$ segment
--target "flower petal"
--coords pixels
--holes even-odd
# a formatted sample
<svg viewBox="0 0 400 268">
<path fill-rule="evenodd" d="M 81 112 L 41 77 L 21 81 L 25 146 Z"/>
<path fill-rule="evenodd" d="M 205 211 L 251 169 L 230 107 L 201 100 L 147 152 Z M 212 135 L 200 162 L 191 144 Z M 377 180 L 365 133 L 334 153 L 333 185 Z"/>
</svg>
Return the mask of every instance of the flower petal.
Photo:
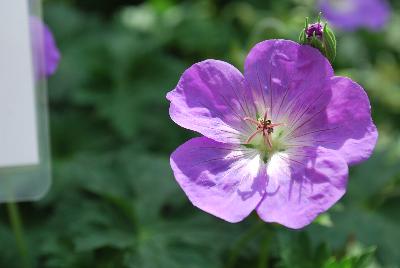
<svg viewBox="0 0 400 268">
<path fill-rule="evenodd" d="M 254 109 L 249 98 L 250 94 L 245 90 L 243 75 L 234 67 L 226 62 L 214 60 L 207 60 L 202 62 L 195 64 L 185 71 L 180 80 L 176 88 L 167 94 L 167 99 L 171 101 L 170 110 L 170 116 L 180 126 L 199 132 L 205 136 L 220 142 L 231 143 L 242 143 L 253 130 L 250 127 L 243 119 L 248 116 L 253 117 Z"/>
<path fill-rule="evenodd" d="M 330 82 L 331 95 L 324 112 L 315 117 L 298 129 L 297 134 L 293 136 L 296 139 L 312 139 L 317 144 L 324 147 L 336 150 L 347 162 L 350 165 L 356 164 L 369 158 L 372 153 L 377 141 L 378 133 L 371 117 L 371 109 L 368 97 L 363 88 L 349 78 L 341 77 L 333 77 Z"/>
<path fill-rule="evenodd" d="M 50 76 L 56 72 L 60 59 L 60 53 L 56 45 L 56 43 L 52 33 L 48 27 L 48 26 L 44 24 L 43 26 L 44 28 L 44 41 L 45 49 L 44 47 L 46 69 L 45 74 L 46 72 L 46 76 Z"/>
<path fill-rule="evenodd" d="M 300 154 L 296 155 L 289 155 L 288 158 L 281 158 L 278 154 L 273 157 L 267 168 L 268 184 L 267 192 L 263 200 L 257 208 L 257 212 L 262 219 L 267 222 L 277 222 L 290 228 L 299 229 L 309 224 L 321 213 L 327 210 L 341 198 L 345 192 L 347 183 L 348 167 L 345 161 L 338 155 L 334 151 L 323 148 L 309 148 L 302 151 L 305 157 L 299 157 Z"/>
<path fill-rule="evenodd" d="M 257 154 L 252 150 L 241 147 L 239 145 L 219 143 L 205 137 L 201 137 L 192 139 L 179 147 L 171 156 L 170 162 L 176 179 L 179 184 L 193 204 L 203 210 L 211 214 L 230 222 L 239 222 L 249 215 L 256 208 L 265 192 L 265 167 Z"/>
<path fill-rule="evenodd" d="M 61 57 L 54 38 L 52 33 L 48 27 L 40 18 L 31 15 L 30 20 L 30 27 L 32 39 L 33 58 L 35 66 L 35 73 L 36 79 L 41 79 L 50 76 L 55 73 L 59 63 Z"/>
<path fill-rule="evenodd" d="M 259 43 L 253 47 L 246 59 L 244 71 L 246 81 L 250 86 L 250 90 L 255 93 L 254 99 L 257 101 L 258 110 L 264 111 L 268 108 L 272 120 L 279 121 L 282 115 L 293 109 L 289 109 L 291 105 L 303 106 L 303 102 L 307 102 L 311 95 L 319 94 L 322 87 L 333 75 L 333 70 L 329 62 L 318 50 L 306 45 L 300 45 L 292 41 L 284 40 L 268 40 Z"/>
<path fill-rule="evenodd" d="M 321 146 L 335 150 L 346 160 L 349 165 L 357 164 L 369 158 L 371 155 L 378 139 L 378 133 L 371 117 L 371 107 L 366 93 L 359 85 L 348 78 L 344 77 L 332 77 L 327 85 L 321 89 L 321 97 L 317 98 L 309 98 L 314 101 L 309 104 L 304 104 L 303 108 L 299 108 L 298 116 L 290 119 L 291 126 L 285 137 L 286 143 L 296 146 L 302 145 L 311 146 Z"/>
</svg>

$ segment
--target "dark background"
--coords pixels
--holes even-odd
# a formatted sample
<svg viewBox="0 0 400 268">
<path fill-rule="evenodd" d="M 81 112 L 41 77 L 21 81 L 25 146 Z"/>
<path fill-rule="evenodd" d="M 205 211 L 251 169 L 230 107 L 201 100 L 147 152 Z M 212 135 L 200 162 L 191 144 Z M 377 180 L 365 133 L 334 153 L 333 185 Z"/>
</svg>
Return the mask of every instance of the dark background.
<svg viewBox="0 0 400 268">
<path fill-rule="evenodd" d="M 5 206 L 0 207 L 0 267 L 22 267 L 25 258 L 34 267 L 104 267 L 165 268 L 262 267 L 311 268 L 400 267 L 400 125 L 398 119 L 400 115 L 400 13 L 398 1 L 392 1 L 392 15 L 389 24 L 380 32 L 359 31 L 355 32 L 337 31 L 338 55 L 334 65 L 337 74 L 351 77 L 365 87 L 371 100 L 374 118 L 379 130 L 379 144 L 371 159 L 351 169 L 348 191 L 345 197 L 327 213 L 321 216 L 311 225 L 300 231 L 292 231 L 281 226 L 263 223 L 254 214 L 239 224 L 230 224 L 207 214 L 192 206 L 173 178 L 169 163 L 169 155 L 178 146 L 196 134 L 175 125 L 169 117 L 166 93 L 174 88 L 182 72 L 195 62 L 209 58 L 225 60 L 242 69 L 244 58 L 254 44 L 264 39 L 279 38 L 296 40 L 306 16 L 316 17 L 317 9 L 313 0 L 196 1 L 50 0 L 44 2 L 44 18 L 55 35 L 62 57 L 58 71 L 49 81 L 53 184 L 49 193 L 40 202 L 19 204 L 24 229 L 25 255 L 18 250 Z"/>
</svg>

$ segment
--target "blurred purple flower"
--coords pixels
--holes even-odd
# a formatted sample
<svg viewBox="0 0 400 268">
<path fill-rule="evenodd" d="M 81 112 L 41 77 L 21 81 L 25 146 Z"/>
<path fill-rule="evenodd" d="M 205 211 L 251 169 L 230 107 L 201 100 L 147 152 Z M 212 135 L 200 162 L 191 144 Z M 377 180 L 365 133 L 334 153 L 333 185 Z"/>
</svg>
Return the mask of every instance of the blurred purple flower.
<svg viewBox="0 0 400 268">
<path fill-rule="evenodd" d="M 194 205 L 207 212 L 230 222 L 239 222 L 255 210 L 264 221 L 279 223 L 291 228 L 301 228 L 313 221 L 317 215 L 327 210 L 341 198 L 346 191 L 348 166 L 365 160 L 371 155 L 377 140 L 377 129 L 372 121 L 368 96 L 360 86 L 348 78 L 335 76 L 330 63 L 316 49 L 285 40 L 269 40 L 257 44 L 250 52 L 245 62 L 244 76 L 233 66 L 223 61 L 207 60 L 194 65 L 184 72 L 176 88 L 166 95 L 170 103 L 170 116 L 179 126 L 199 132 L 205 136 L 192 139 L 180 146 L 171 156 L 170 161 L 176 180 Z"/>
<path fill-rule="evenodd" d="M 324 16 L 333 26 L 350 31 L 360 28 L 368 28 L 372 30 L 379 30 L 388 22 L 390 15 L 390 8 L 386 0 L 320 0 L 320 4 L 319 6 Z"/>
<path fill-rule="evenodd" d="M 33 58 L 35 70 L 35 75 L 37 79 L 39 79 L 51 76 L 57 69 L 60 58 L 60 53 L 56 45 L 55 41 L 51 32 L 49 28 L 40 19 L 31 15 L 30 20 L 30 25 L 32 42 Z"/>
</svg>

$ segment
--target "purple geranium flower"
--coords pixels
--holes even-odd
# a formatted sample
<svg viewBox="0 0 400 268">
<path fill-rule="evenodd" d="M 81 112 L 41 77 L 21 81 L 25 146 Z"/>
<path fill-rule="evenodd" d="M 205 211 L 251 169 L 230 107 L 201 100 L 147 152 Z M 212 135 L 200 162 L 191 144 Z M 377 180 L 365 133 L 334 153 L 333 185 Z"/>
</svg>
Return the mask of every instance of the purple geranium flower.
<svg viewBox="0 0 400 268">
<path fill-rule="evenodd" d="M 35 77 L 39 79 L 51 76 L 57 69 L 60 58 L 60 53 L 57 47 L 53 36 L 49 28 L 40 19 L 31 15 L 30 20 L 30 24 L 32 43 L 33 58 L 35 70 Z"/>
<path fill-rule="evenodd" d="M 167 94 L 167 99 L 171 101 L 170 116 L 180 126 L 199 132 L 205 136 L 189 140 L 172 153 L 170 161 L 176 180 L 194 205 L 205 211 L 230 222 L 239 222 L 255 210 L 264 221 L 279 223 L 291 228 L 300 228 L 308 224 L 319 214 L 325 211 L 338 201 L 346 191 L 348 165 L 359 163 L 371 155 L 377 140 L 377 130 L 371 119 L 370 104 L 366 93 L 360 86 L 348 78 L 335 76 L 328 60 L 312 47 L 285 40 L 270 40 L 259 43 L 251 50 L 245 62 L 244 76 L 233 66 L 223 61 L 207 60 L 194 65 L 184 72 L 176 88 Z"/>
<path fill-rule="evenodd" d="M 356 29 L 365 27 L 374 30 L 379 30 L 386 24 L 390 16 L 390 8 L 388 4 L 385 0 L 320 0 L 320 9 L 327 20 L 336 27 L 351 31 Z"/>
</svg>

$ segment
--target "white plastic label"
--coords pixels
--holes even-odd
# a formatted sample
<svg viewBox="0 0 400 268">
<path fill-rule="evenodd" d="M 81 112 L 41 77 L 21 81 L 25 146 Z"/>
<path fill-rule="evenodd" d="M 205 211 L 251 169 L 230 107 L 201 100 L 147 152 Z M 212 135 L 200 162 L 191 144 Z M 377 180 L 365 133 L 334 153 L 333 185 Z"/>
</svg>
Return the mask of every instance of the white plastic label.
<svg viewBox="0 0 400 268">
<path fill-rule="evenodd" d="M 33 75 L 30 36 L 28 4 L 26 0 L 1 0 L 0 3 L 0 168 L 7 167 L 34 165 L 39 164 L 39 149 L 36 117 L 35 94 L 35 84 Z"/>
</svg>

